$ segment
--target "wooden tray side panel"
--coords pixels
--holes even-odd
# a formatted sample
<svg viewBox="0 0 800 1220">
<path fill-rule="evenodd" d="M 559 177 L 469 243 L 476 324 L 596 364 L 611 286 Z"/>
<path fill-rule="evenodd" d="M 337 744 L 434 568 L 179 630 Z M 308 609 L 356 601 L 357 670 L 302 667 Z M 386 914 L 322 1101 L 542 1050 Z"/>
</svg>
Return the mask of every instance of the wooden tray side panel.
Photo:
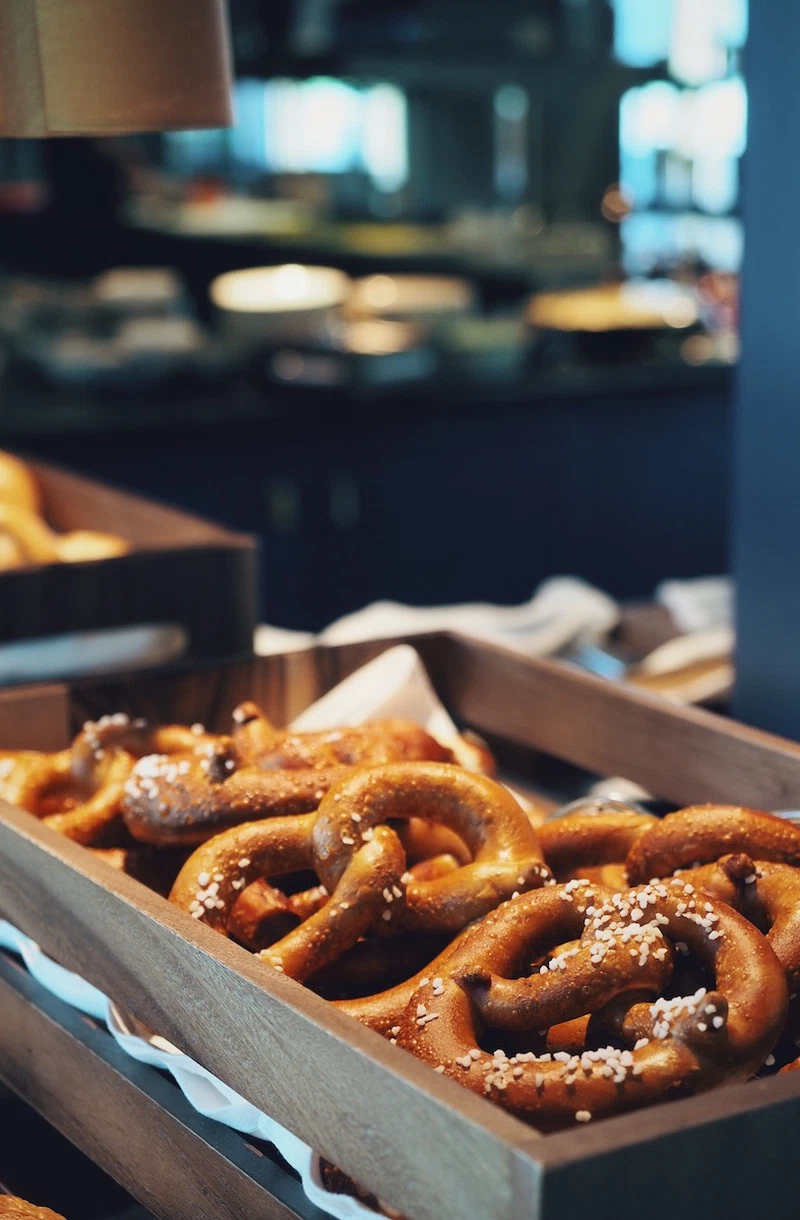
<svg viewBox="0 0 800 1220">
<path fill-rule="evenodd" d="M 258 600 L 258 551 L 256 539 L 229 531 L 188 514 L 40 463 L 31 463 L 42 487 L 45 516 L 57 530 L 88 528 L 116 532 L 131 543 L 132 550 L 124 556 L 81 563 L 57 563 L 12 570 L 0 574 L 0 643 L 130 626 L 177 624 L 189 633 L 188 655 L 194 659 L 251 655 Z"/>
<path fill-rule="evenodd" d="M 58 961 L 80 974 L 332 1161 L 414 1220 L 473 1220 L 477 1216 L 513 1220 L 521 1214 L 535 1215 L 540 1170 L 530 1154 L 539 1142 L 524 1126 L 402 1052 L 292 981 L 265 969 L 250 954 L 197 923 L 129 878 L 116 872 L 22 813 L 3 805 L 0 826 L 0 911 Z"/>
<path fill-rule="evenodd" d="M 237 656 L 251 652 L 256 618 L 256 555 L 247 548 L 214 545 L 173 551 L 141 551 L 103 561 L 81 564 L 56 564 L 4 573 L 0 578 L 0 642 L 51 637 L 74 631 L 99 631 L 107 628 L 159 624 L 177 624 L 188 630 L 190 655 L 196 658 Z"/>
<path fill-rule="evenodd" d="M 323 693 L 323 679 L 316 650 L 308 650 L 220 665 L 199 666 L 165 675 L 142 675 L 74 683 L 70 689 L 70 708 L 73 733 L 86 719 L 96 718 L 111 711 L 122 711 L 134 717 L 144 717 L 152 723 L 202 723 L 213 732 L 230 732 L 233 708 L 245 699 L 256 701 L 277 725 L 285 725 Z"/>
<path fill-rule="evenodd" d="M 0 750 L 36 749 L 50 751 L 61 749 L 67 744 L 70 736 L 70 702 L 68 689 L 64 685 L 53 684 L 46 686 L 36 686 L 13 691 L 0 691 Z"/>
<path fill-rule="evenodd" d="M 227 530 L 203 519 L 161 503 L 138 496 L 41 462 L 30 463 L 42 488 L 45 517 L 59 531 L 87 528 L 100 529 L 119 534 L 135 547 L 149 549 L 168 549 L 198 545 L 251 546 L 254 539 Z"/>
<path fill-rule="evenodd" d="M 0 1078 L 152 1212 L 166 1220 L 241 1220 L 242 1215 L 265 1216 L 273 1220 L 294 1220 L 301 1215 L 322 1218 L 316 1207 L 302 1213 L 274 1198 L 231 1158 L 242 1150 L 236 1137 L 193 1112 L 175 1088 L 125 1056 L 100 1029 L 92 1031 L 90 1022 L 73 1011 L 63 1015 L 61 1022 L 26 999 L 6 976 L 12 967 L 0 960 Z M 57 1011 L 66 1007 L 53 1000 L 51 1007 Z M 293 1184 L 304 1203 L 299 1185 Z M 23 988 L 32 981 L 20 979 Z"/>
<path fill-rule="evenodd" d="M 563 663 L 521 657 L 510 650 L 454 636 L 423 636 L 410 640 L 421 655 L 439 693 L 453 715 L 478 730 L 497 735 L 603 775 L 621 775 L 644 786 L 655 795 L 679 804 L 720 801 L 772 809 L 800 808 L 800 745 L 700 709 L 682 707 L 642 691 L 595 677 Z M 330 663 L 339 678 L 384 649 L 391 640 L 337 649 Z"/>
</svg>

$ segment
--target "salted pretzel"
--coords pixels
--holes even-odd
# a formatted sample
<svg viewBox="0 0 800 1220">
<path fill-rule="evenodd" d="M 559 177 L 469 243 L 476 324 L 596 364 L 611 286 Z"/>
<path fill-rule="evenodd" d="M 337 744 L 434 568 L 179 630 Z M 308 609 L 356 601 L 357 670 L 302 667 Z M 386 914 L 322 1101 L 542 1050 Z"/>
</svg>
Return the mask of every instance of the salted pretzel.
<svg viewBox="0 0 800 1220">
<path fill-rule="evenodd" d="M 314 828 L 316 870 L 329 892 L 337 885 L 355 851 L 389 820 L 419 817 L 446 825 L 470 851 L 470 861 L 448 875 L 425 881 L 408 876 L 403 897 L 384 915 L 405 930 L 457 932 L 472 920 L 479 918 L 517 891 L 538 887 L 550 878 L 535 834 L 522 809 L 508 791 L 493 780 L 445 763 L 398 764 L 358 771 L 326 794 L 320 803 Z"/>
<path fill-rule="evenodd" d="M 102 757 L 102 752 L 112 750 L 123 750 L 138 759 L 151 755 L 197 754 L 214 747 L 220 739 L 218 735 L 208 733 L 202 725 L 197 723 L 191 726 L 179 724 L 154 725 L 144 718 L 132 718 L 123 712 L 102 716 L 95 721 L 87 720 L 73 742 L 71 748 L 74 753 L 91 754 Z"/>
<path fill-rule="evenodd" d="M 263 878 L 244 888 L 234 904 L 228 922 L 228 935 L 250 951 L 259 953 L 306 919 L 323 905 L 328 893 L 322 884 L 287 894 Z M 387 961 L 387 947 L 381 942 L 359 950 L 357 963 L 342 964 L 337 981 L 344 994 L 353 993 L 352 979 L 356 979 L 355 989 L 363 994 L 377 986 L 389 986 L 380 979 L 388 973 L 405 980 L 413 971 L 402 968 L 397 962 L 403 951 L 395 937 L 391 949 L 391 962 Z M 461 865 L 451 854 L 441 854 L 408 866 L 407 877 L 420 881 L 426 881 L 449 875 Z M 432 937 L 411 934 L 405 938 L 412 959 L 419 957 L 419 965 L 425 965 L 444 945 L 440 945 L 426 956 L 420 942 L 431 941 Z M 158 856 L 178 849 L 150 848 Z M 373 987 L 362 987 L 360 983 L 370 977 Z"/>
<path fill-rule="evenodd" d="M 307 813 L 316 809 L 325 793 L 338 782 L 362 768 L 380 766 L 389 761 L 449 760 L 453 755 L 415 723 L 394 720 L 374 722 L 360 727 L 306 734 L 274 730 L 252 704 L 244 704 L 234 714 L 236 729 L 230 738 L 220 738 L 200 754 L 177 762 L 174 758 L 153 756 L 138 761 L 126 790 L 123 812 L 128 831 L 139 840 L 166 843 L 200 843 L 227 825 L 264 818 Z"/>
<path fill-rule="evenodd" d="M 38 1206 L 15 1196 L 1 1194 L 0 1199 L 0 1220 L 64 1220 L 63 1216 L 46 1207 Z"/>
<path fill-rule="evenodd" d="M 197 918 L 228 934 L 238 895 L 255 881 L 313 868 L 324 887 L 321 904 L 301 924 L 262 953 L 265 960 L 297 978 L 305 978 L 326 963 L 308 948 L 322 941 L 335 945 L 334 959 L 370 928 L 452 933 L 489 911 L 509 893 L 543 884 L 549 877 L 530 824 L 512 796 L 495 782 L 448 764 L 410 763 L 360 771 L 327 793 L 316 814 L 268 819 L 235 827 L 207 842 L 192 855 L 177 878 L 170 898 Z M 400 840 L 386 820 L 413 816 L 437 819 L 450 826 L 469 846 L 473 857 L 467 865 L 421 881 L 407 870 L 407 859 Z M 280 914 L 286 915 L 291 906 L 289 899 Z M 388 876 L 388 867 L 396 867 L 396 875 Z"/>
<path fill-rule="evenodd" d="M 622 864 L 635 844 L 655 826 L 655 818 L 625 806 L 620 802 L 598 802 L 595 810 L 571 813 L 545 822 L 537 831 L 546 861 L 558 880 L 589 879 L 603 883 L 604 878 L 601 870 L 607 866 Z M 611 875 L 615 883 L 620 877 L 614 871 Z"/>
<path fill-rule="evenodd" d="M 396 1042 L 436 1069 L 544 1130 L 609 1115 L 749 1077 L 761 1066 L 781 1033 L 789 997 L 781 964 L 761 934 L 731 908 L 700 893 L 681 878 L 610 895 L 577 881 L 519 896 L 486 917 L 417 987 L 393 1032 Z M 495 1032 L 525 1024 L 533 1031 L 580 1016 L 613 993 L 616 985 L 627 991 L 619 1031 L 623 1047 L 612 1045 L 570 1053 L 484 1051 L 479 1044 L 487 1021 Z M 714 991 L 629 1004 L 636 991 L 637 967 L 641 967 L 644 988 L 660 988 L 659 973 L 676 941 L 698 956 L 714 979 Z M 533 980 L 513 978 L 532 945 L 546 937 L 556 941 L 582 923 L 579 946 L 568 958 L 555 959 Z"/>
<path fill-rule="evenodd" d="M 533 830 L 514 798 L 495 782 L 447 764 L 415 763 L 369 769 L 339 783 L 320 803 L 314 831 L 314 865 L 326 891 L 333 892 L 359 844 L 368 841 L 385 820 L 400 820 L 431 827 L 431 842 L 457 845 L 458 855 L 443 853 L 413 865 L 404 872 L 405 891 L 391 894 L 382 918 L 396 930 L 452 933 L 485 914 L 512 893 L 549 880 Z M 235 938 L 250 947 L 262 939 L 276 919 L 286 919 L 300 914 L 295 904 L 308 902 L 308 894 L 287 898 L 263 886 L 243 895 L 228 926 Z M 421 836 L 412 833 L 411 843 L 418 851 Z M 437 830 L 449 836 L 439 841 Z M 406 846 L 401 827 L 400 842 Z"/>
<path fill-rule="evenodd" d="M 7 751 L 0 754 L 0 797 L 40 818 L 52 828 L 85 845 L 99 845 L 119 820 L 126 783 L 130 778 L 136 757 L 151 753 L 154 748 L 171 754 L 177 751 L 198 750 L 217 740 L 197 725 L 191 728 L 178 725 L 152 726 L 144 719 L 133 720 L 122 712 L 86 722 L 68 749 L 50 753 L 31 751 Z"/>
<path fill-rule="evenodd" d="M 314 813 L 292 817 L 268 819 L 235 827 L 206 842 L 193 854 L 179 874 L 169 899 L 220 932 L 227 933 L 232 908 L 241 890 L 262 877 L 275 877 L 314 867 L 315 855 L 313 841 Z M 318 910 L 259 955 L 273 968 L 301 981 L 336 960 L 379 920 L 394 892 L 401 894 L 400 881 L 406 862 L 399 840 L 388 827 L 379 827 L 373 837 L 359 846 L 338 881 Z"/>
<path fill-rule="evenodd" d="M 722 857 L 715 863 L 675 874 L 738 911 L 757 927 L 766 929 L 766 937 L 787 974 L 787 980 L 791 991 L 795 991 L 800 981 L 800 870 L 785 864 L 753 860 L 743 852 Z"/>
<path fill-rule="evenodd" d="M 786 820 L 767 813 L 746 808 L 710 804 L 689 807 L 668 815 L 659 821 L 631 847 L 626 859 L 626 870 L 629 883 L 635 885 L 655 877 L 669 876 L 679 869 L 701 864 L 710 864 L 727 854 L 743 852 L 755 860 L 800 865 L 800 828 Z"/>
<path fill-rule="evenodd" d="M 130 755 L 120 750 L 102 754 L 98 757 L 73 752 L 68 749 L 49 754 L 25 751 L 0 757 L 0 797 L 40 818 L 45 824 L 84 845 L 98 843 L 117 820 L 126 783 L 131 773 L 134 761 Z"/>
</svg>

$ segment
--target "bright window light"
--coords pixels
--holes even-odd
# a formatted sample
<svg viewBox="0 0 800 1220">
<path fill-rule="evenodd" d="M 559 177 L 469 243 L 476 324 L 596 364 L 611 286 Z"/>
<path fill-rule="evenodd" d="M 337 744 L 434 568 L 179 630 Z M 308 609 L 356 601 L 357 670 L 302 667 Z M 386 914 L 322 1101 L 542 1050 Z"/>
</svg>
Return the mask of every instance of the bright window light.
<svg viewBox="0 0 800 1220">
<path fill-rule="evenodd" d="M 649 67 L 666 60 L 669 52 L 673 18 L 673 0 L 611 0 L 614 11 L 614 54 L 619 61 L 632 67 Z"/>
<path fill-rule="evenodd" d="M 363 166 L 376 186 L 383 191 L 389 193 L 402 189 L 408 178 L 408 144 L 406 99 L 402 91 L 390 84 L 381 84 L 364 91 L 362 108 L 361 155 Z"/>
</svg>

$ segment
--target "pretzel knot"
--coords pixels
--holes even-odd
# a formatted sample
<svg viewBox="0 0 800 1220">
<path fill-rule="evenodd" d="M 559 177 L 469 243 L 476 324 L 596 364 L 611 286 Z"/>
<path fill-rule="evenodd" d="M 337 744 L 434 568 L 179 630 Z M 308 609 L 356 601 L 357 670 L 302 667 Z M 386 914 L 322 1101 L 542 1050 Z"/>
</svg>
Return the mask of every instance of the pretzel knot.
<svg viewBox="0 0 800 1220">
<path fill-rule="evenodd" d="M 235 709 L 233 735 L 216 739 L 196 754 L 177 763 L 175 758 L 156 755 L 139 760 L 126 789 L 123 812 L 128 831 L 138 840 L 161 843 L 199 843 L 233 823 L 313 812 L 328 789 L 359 768 L 379 766 L 391 761 L 450 760 L 452 753 L 416 724 L 391 719 L 357 727 L 314 733 L 299 733 L 274 729 L 255 705 L 247 703 Z"/>
<path fill-rule="evenodd" d="M 197 918 L 226 935 L 235 905 L 241 893 L 252 883 L 266 877 L 275 878 L 314 867 L 313 828 L 316 814 L 310 814 L 271 819 L 237 826 L 209 840 L 190 857 L 176 879 L 169 899 Z M 386 895 L 401 894 L 400 878 L 405 866 L 405 856 L 395 834 L 384 826 L 372 838 L 357 849 L 332 892 L 320 892 L 321 905 L 299 925 L 259 955 L 275 969 L 301 981 L 337 959 L 379 920 L 387 905 Z"/>
<path fill-rule="evenodd" d="M 24 751 L 0 758 L 0 796 L 8 802 L 32 813 L 53 829 L 84 845 L 97 843 L 117 819 L 125 785 L 135 760 L 123 750 L 104 753 L 98 758 L 68 749 L 50 754 Z"/>
<path fill-rule="evenodd" d="M 369 930 L 456 932 L 517 890 L 541 886 L 549 877 L 528 819 L 513 798 L 496 782 L 445 763 L 394 764 L 358 773 L 328 792 L 316 814 L 267 819 L 231 828 L 200 846 L 182 868 L 169 897 L 195 917 L 228 935 L 235 928 L 239 896 L 254 883 L 309 869 L 315 870 L 323 886 L 284 903 L 270 886 L 254 904 L 258 918 L 263 916 L 262 900 L 275 901 L 277 912 L 306 919 L 260 954 L 267 963 L 301 981 L 336 959 Z M 409 871 L 401 838 L 386 820 L 415 817 L 439 821 L 456 833 L 472 855 L 470 862 L 459 867 L 455 860 L 442 871 L 434 867 L 422 880 Z"/>
<path fill-rule="evenodd" d="M 384 920 L 409 931 L 457 932 L 474 919 L 481 918 L 514 893 L 541 886 L 550 878 L 533 828 L 515 799 L 495 781 L 445 763 L 394 764 L 358 772 L 335 787 L 321 800 L 313 833 L 317 873 L 329 891 L 335 888 L 360 844 L 369 841 L 387 821 L 418 818 L 443 824 L 464 843 L 470 855 L 469 862 L 441 876 L 422 881 L 408 875 L 401 899 L 386 909 Z"/>
<path fill-rule="evenodd" d="M 766 938 L 785 970 L 790 991 L 795 992 L 800 982 L 800 869 L 785 864 L 766 861 L 754 861 L 744 852 L 721 857 L 715 864 L 696 868 L 677 874 L 682 879 L 737 910 L 758 928 L 767 928 Z"/>
<path fill-rule="evenodd" d="M 761 1065 L 782 1032 L 789 996 L 780 963 L 759 932 L 729 907 L 697 892 L 690 883 L 674 878 L 614 895 L 580 880 L 526 894 L 500 907 L 465 937 L 416 988 L 396 1028 L 396 1042 L 437 1069 L 544 1130 L 620 1112 L 751 1076 Z M 480 1045 L 481 1038 L 527 1029 L 533 1037 L 549 1025 L 595 1013 L 588 1027 L 604 1028 L 604 1015 L 622 999 L 616 1043 L 579 1053 L 487 1052 Z M 655 998 L 668 978 L 672 947 L 677 942 L 697 957 L 714 979 L 714 990 L 671 999 Z M 577 933 L 578 943 L 551 961 L 533 978 L 514 978 L 530 951 Z"/>
</svg>

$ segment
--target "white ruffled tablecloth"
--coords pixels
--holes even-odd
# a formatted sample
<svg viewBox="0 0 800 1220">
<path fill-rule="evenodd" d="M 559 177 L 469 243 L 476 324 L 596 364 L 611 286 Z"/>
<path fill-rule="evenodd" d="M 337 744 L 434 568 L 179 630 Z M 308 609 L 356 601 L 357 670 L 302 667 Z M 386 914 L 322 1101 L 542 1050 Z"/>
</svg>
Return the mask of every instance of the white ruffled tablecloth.
<svg viewBox="0 0 800 1220">
<path fill-rule="evenodd" d="M 317 1207 L 340 1220 L 374 1220 L 375 1212 L 351 1196 L 329 1193 L 322 1181 L 319 1156 L 306 1144 L 159 1036 L 140 1037 L 129 1032 L 125 1019 L 102 992 L 48 958 L 33 941 L 6 921 L 0 921 L 0 946 L 20 956 L 32 976 L 50 992 L 72 1006 L 105 1023 L 111 1036 L 132 1059 L 168 1071 L 196 1111 L 229 1127 L 271 1143 L 299 1175 L 306 1195 Z M 355 673 L 305 711 L 292 726 L 307 731 L 395 716 L 416 721 L 448 746 L 458 738 L 456 727 L 441 704 L 414 649 L 405 645 L 392 648 Z"/>
</svg>

